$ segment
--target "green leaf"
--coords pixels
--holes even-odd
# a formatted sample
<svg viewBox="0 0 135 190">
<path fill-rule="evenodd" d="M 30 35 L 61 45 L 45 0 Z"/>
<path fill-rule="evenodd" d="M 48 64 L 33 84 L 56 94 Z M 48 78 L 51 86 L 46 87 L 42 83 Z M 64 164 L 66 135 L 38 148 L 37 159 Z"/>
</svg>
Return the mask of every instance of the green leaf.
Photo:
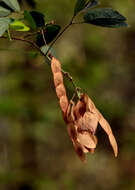
<svg viewBox="0 0 135 190">
<path fill-rule="evenodd" d="M 8 28 L 11 21 L 9 18 L 0 18 L 0 37 L 3 35 Z"/>
<path fill-rule="evenodd" d="M 10 10 L 6 9 L 1 6 L 0 7 L 0 17 L 4 17 L 9 15 L 11 12 Z"/>
<path fill-rule="evenodd" d="M 45 37 L 47 44 L 54 40 L 54 39 L 58 34 L 61 29 L 61 26 L 57 25 L 47 25 L 45 29 Z"/>
<path fill-rule="evenodd" d="M 31 29 L 28 27 L 22 22 L 18 20 L 16 20 L 10 24 L 10 28 L 17 31 L 25 31 L 23 32 L 28 31 Z"/>
<path fill-rule="evenodd" d="M 20 7 L 18 1 L 16 0 L 4 0 L 2 1 L 12 9 L 15 11 L 19 12 L 20 11 Z"/>
<path fill-rule="evenodd" d="M 24 11 L 24 18 L 28 23 L 31 29 L 32 28 L 34 30 L 36 30 L 36 24 L 32 16 L 29 11 L 25 10 Z"/>
<path fill-rule="evenodd" d="M 36 11 L 31 11 L 30 13 L 33 18 L 35 22 L 37 27 L 42 27 L 46 24 L 45 23 L 44 16 L 45 18 L 44 14 L 40 13 L 42 12 Z"/>
<path fill-rule="evenodd" d="M 119 23 L 118 23 L 114 25 L 109 25 L 106 27 L 111 28 L 117 28 L 124 27 L 128 27 L 128 24 L 125 22 L 121 22 Z"/>
<path fill-rule="evenodd" d="M 32 11 L 30 12 L 26 10 L 24 12 L 24 19 L 27 20 L 28 23 L 31 29 L 32 28 L 34 30 L 35 30 L 39 27 L 41 27 L 45 26 L 45 22 L 44 18 L 45 16 L 41 13 L 37 11 Z"/>
<path fill-rule="evenodd" d="M 44 31 L 44 33 L 45 39 L 47 44 L 54 40 L 54 39 L 58 34 L 61 28 L 59 25 L 54 25 L 48 24 L 50 25 L 47 25 Z M 44 44 L 45 46 L 44 40 L 42 34 L 38 34 L 40 35 L 37 35 L 37 39 L 36 42 L 39 47 L 43 46 Z"/>
<path fill-rule="evenodd" d="M 112 28 L 116 28 L 123 27 L 127 26 L 126 19 L 126 18 L 117 11 L 114 10 L 110 8 L 100 8 L 96 9 L 90 10 L 84 15 L 84 21 L 87 23 L 93 24 L 99 26 Z"/>
</svg>

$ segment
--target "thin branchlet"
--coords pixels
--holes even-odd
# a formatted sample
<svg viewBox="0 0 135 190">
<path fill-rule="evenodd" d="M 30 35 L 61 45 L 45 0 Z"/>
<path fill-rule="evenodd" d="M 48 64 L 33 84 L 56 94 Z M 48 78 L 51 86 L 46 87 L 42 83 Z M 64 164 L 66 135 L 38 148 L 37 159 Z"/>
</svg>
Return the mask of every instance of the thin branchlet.
<svg viewBox="0 0 135 190">
<path fill-rule="evenodd" d="M 45 37 L 44 30 L 42 28 L 41 31 L 45 45 L 47 45 Z"/>
<path fill-rule="evenodd" d="M 65 77 L 70 81 L 74 89 L 75 94 L 78 98 L 79 100 L 80 96 L 80 92 L 82 90 L 78 87 L 77 86 L 74 81 L 73 78 L 69 73 L 70 72 L 67 72 L 62 69 L 62 72 Z M 73 96 L 74 96 L 74 95 L 73 94 Z"/>
<path fill-rule="evenodd" d="M 45 56 L 45 55 L 41 50 L 39 46 L 37 46 L 37 44 L 32 41 L 25 39 L 21 37 L 11 37 L 12 40 L 25 42 L 31 45 L 40 52 L 41 55 Z M 7 39 L 7 37 L 3 36 L 1 37 L 0 38 L 5 39 Z"/>
</svg>

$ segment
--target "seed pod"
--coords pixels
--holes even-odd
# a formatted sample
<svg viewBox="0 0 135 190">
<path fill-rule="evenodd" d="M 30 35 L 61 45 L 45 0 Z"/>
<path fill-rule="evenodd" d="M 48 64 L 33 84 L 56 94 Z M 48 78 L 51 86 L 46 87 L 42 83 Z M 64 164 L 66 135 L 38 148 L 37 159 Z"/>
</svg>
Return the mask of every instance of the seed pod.
<svg viewBox="0 0 135 190">
<path fill-rule="evenodd" d="M 86 161 L 85 158 L 85 153 L 89 152 L 93 154 L 97 144 L 97 139 L 95 135 L 98 123 L 100 124 L 100 125 L 107 134 L 111 145 L 113 149 L 115 156 L 117 156 L 118 152 L 118 146 L 110 126 L 109 124 L 102 115 L 96 107 L 92 100 L 91 100 L 87 94 L 81 94 L 81 96 L 76 105 L 75 105 L 73 101 L 68 102 L 68 99 L 66 94 L 66 90 L 64 85 L 62 72 L 61 69 L 61 64 L 58 60 L 53 57 L 52 58 L 51 65 L 54 81 L 57 97 L 58 97 L 60 106 L 63 113 L 63 117 L 67 126 L 68 133 L 71 140 L 73 144 L 75 150 L 80 159 L 84 162 Z"/>
<path fill-rule="evenodd" d="M 74 123 L 72 122 L 73 123 L 69 123 L 67 126 L 68 133 L 70 138 L 72 141 L 76 141 L 77 139 L 77 133 Z"/>
<path fill-rule="evenodd" d="M 85 125 L 88 130 L 93 134 L 95 134 L 97 128 L 98 122 L 97 118 L 96 118 L 95 114 L 94 114 L 90 112 L 86 112 L 84 115 L 83 120 L 85 121 Z"/>
<path fill-rule="evenodd" d="M 68 99 L 66 93 L 66 89 L 65 89 L 63 81 L 63 77 L 61 69 L 61 64 L 58 60 L 53 57 L 52 56 L 51 67 L 52 71 L 54 80 L 55 90 L 56 88 L 56 93 L 58 97 L 61 109 L 64 114 L 66 113 L 68 106 Z"/>
<path fill-rule="evenodd" d="M 100 113 L 100 117 L 101 117 L 99 121 L 100 126 L 102 127 L 107 134 L 111 145 L 113 149 L 115 157 L 117 157 L 118 153 L 118 148 L 117 143 L 112 131 L 110 126 L 108 122 L 104 119 L 104 118 Z"/>
<path fill-rule="evenodd" d="M 82 96 L 84 100 L 84 102 L 87 102 L 87 110 L 88 110 L 94 114 L 94 116 L 98 121 L 100 125 L 107 134 L 111 145 L 113 149 L 115 157 L 117 157 L 118 153 L 118 148 L 116 140 L 114 136 L 111 128 L 108 122 L 107 121 L 99 111 L 96 107 L 92 100 L 87 96 L 89 95 L 83 94 Z"/>
<path fill-rule="evenodd" d="M 63 112 L 65 114 L 67 110 L 68 105 L 68 101 L 67 96 L 64 96 L 60 97 L 59 101 L 61 109 Z"/>
<path fill-rule="evenodd" d="M 61 72 L 57 72 L 56 74 L 55 72 L 54 79 L 54 85 L 57 86 L 63 83 L 63 77 Z"/>
<path fill-rule="evenodd" d="M 79 157 L 82 161 L 83 162 L 85 163 L 86 162 L 86 158 L 82 145 L 77 141 L 73 141 L 73 144 L 75 151 Z"/>
<path fill-rule="evenodd" d="M 56 87 L 56 93 L 59 99 L 63 96 L 65 97 L 66 95 L 66 91 L 64 85 L 62 83 L 60 84 Z"/>
<path fill-rule="evenodd" d="M 79 100 L 76 105 L 74 110 L 75 114 L 77 120 L 79 120 L 79 118 L 83 116 L 86 111 L 86 105 L 84 104 L 85 103 Z"/>
<path fill-rule="evenodd" d="M 51 67 L 53 74 L 56 73 L 61 73 L 61 64 L 58 60 L 53 57 L 52 56 Z"/>
<path fill-rule="evenodd" d="M 82 132 L 84 133 L 78 133 L 78 142 L 81 142 L 79 143 L 85 147 L 90 149 L 91 148 L 96 148 L 96 145 L 95 140 L 91 134 L 87 132 Z"/>
</svg>

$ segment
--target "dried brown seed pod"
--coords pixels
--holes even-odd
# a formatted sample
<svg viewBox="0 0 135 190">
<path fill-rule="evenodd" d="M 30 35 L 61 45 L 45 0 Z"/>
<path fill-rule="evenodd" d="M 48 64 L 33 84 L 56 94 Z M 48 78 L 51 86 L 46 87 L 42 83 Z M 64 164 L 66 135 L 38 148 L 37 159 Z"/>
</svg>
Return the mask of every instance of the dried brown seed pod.
<svg viewBox="0 0 135 190">
<path fill-rule="evenodd" d="M 56 89 L 56 93 L 59 99 L 63 96 L 65 97 L 66 96 L 66 92 L 65 88 L 63 84 L 61 84 L 57 86 Z"/>
<path fill-rule="evenodd" d="M 95 140 L 91 134 L 87 132 L 82 132 L 84 133 L 78 133 L 77 139 L 79 143 L 80 142 L 81 145 L 83 145 L 84 149 L 89 150 L 87 149 L 96 148 L 96 145 Z M 87 150 L 86 152 L 88 152 Z"/>
<path fill-rule="evenodd" d="M 96 119 L 95 114 L 92 113 L 87 111 L 84 115 L 83 118 L 85 122 L 86 128 L 93 134 L 95 134 L 97 128 L 98 122 L 97 117 Z"/>
<path fill-rule="evenodd" d="M 89 98 L 87 94 L 82 94 L 81 97 L 81 101 L 85 103 L 86 105 L 86 110 L 94 114 L 93 116 L 95 117 L 95 121 L 96 119 L 107 134 L 111 145 L 113 149 L 115 157 L 117 157 L 118 153 L 118 148 L 116 140 L 114 136 L 111 128 L 109 124 L 99 111 L 96 107 L 92 100 Z"/>
<path fill-rule="evenodd" d="M 81 117 L 83 116 L 86 111 L 86 106 L 83 101 L 79 100 L 76 105 L 74 110 L 75 116 L 77 120 Z"/>
<path fill-rule="evenodd" d="M 82 161 L 83 162 L 85 163 L 86 161 L 86 157 L 82 146 L 78 141 L 74 141 L 73 144 L 75 151 L 79 157 Z"/>
<path fill-rule="evenodd" d="M 67 96 L 62 96 L 61 98 L 60 96 L 59 102 L 61 109 L 63 112 L 64 113 L 66 113 L 68 105 L 68 101 Z"/>
<path fill-rule="evenodd" d="M 74 123 L 72 122 L 73 123 L 69 123 L 67 126 L 68 133 L 70 137 L 70 138 L 72 141 L 76 141 L 77 139 L 77 133 Z"/>
<path fill-rule="evenodd" d="M 55 73 L 61 73 L 61 64 L 56 58 L 52 57 L 51 66 L 52 72 Z"/>
<path fill-rule="evenodd" d="M 54 85 L 57 86 L 63 83 L 63 77 L 61 72 L 57 72 L 56 74 L 55 72 L 54 79 Z"/>
<path fill-rule="evenodd" d="M 84 162 L 85 161 L 84 157 L 85 159 L 84 153 L 91 152 L 89 153 L 94 153 L 94 149 L 96 148 L 97 143 L 97 139 L 90 130 L 86 127 L 88 122 L 87 116 L 83 117 L 80 114 L 78 119 L 75 117 L 76 113 L 74 112 L 78 111 L 75 109 L 80 109 L 80 106 L 77 106 L 80 104 L 75 105 L 74 102 L 70 102 L 69 106 L 68 107 L 66 115 L 67 119 L 66 120 L 68 133 L 73 143 L 73 145 L 77 154 L 82 161 Z M 87 115 L 87 113 L 82 114 L 85 115 Z"/>
<path fill-rule="evenodd" d="M 111 145 L 113 149 L 115 157 L 117 157 L 118 153 L 118 148 L 117 143 L 112 131 L 110 126 L 108 122 L 106 121 L 102 115 L 100 115 L 100 118 L 99 123 L 104 130 L 107 134 Z"/>
<path fill-rule="evenodd" d="M 61 64 L 56 58 L 52 57 L 51 66 L 52 71 L 54 80 L 55 90 L 56 88 L 56 93 L 58 97 L 61 109 L 63 113 L 66 113 L 68 106 L 69 102 L 68 104 L 68 99 L 66 94 L 66 90 L 64 86 L 63 79 L 63 77 L 61 69 Z"/>
</svg>

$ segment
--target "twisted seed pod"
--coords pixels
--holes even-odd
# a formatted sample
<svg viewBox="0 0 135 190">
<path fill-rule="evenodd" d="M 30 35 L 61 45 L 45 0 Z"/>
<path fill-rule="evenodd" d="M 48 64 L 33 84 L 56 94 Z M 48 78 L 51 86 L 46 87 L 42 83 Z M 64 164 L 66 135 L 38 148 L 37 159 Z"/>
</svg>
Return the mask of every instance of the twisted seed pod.
<svg viewBox="0 0 135 190">
<path fill-rule="evenodd" d="M 92 100 L 86 95 L 84 93 L 83 98 L 84 96 L 84 101 L 86 101 L 88 106 L 87 105 L 87 109 L 91 111 L 95 116 L 95 117 L 98 121 L 100 125 L 107 134 L 111 145 L 113 149 L 115 157 L 117 157 L 118 153 L 118 146 L 116 140 L 114 136 L 111 128 L 108 122 L 107 121 L 99 111 L 96 107 Z"/>
<path fill-rule="evenodd" d="M 113 149 L 115 157 L 117 157 L 118 153 L 118 146 L 115 138 L 112 131 L 110 126 L 108 122 L 106 120 L 102 115 L 103 114 L 100 114 L 100 118 L 99 122 L 101 126 L 107 134 L 111 145 Z"/>
<path fill-rule="evenodd" d="M 54 83 L 56 91 L 57 97 L 58 97 L 60 106 L 63 113 L 65 114 L 67 110 L 68 106 L 69 102 L 68 104 L 68 99 L 66 94 L 66 90 L 64 86 L 63 79 L 63 77 L 61 69 L 61 64 L 56 58 L 52 57 L 51 65 L 52 73 L 53 73 Z"/>
</svg>

